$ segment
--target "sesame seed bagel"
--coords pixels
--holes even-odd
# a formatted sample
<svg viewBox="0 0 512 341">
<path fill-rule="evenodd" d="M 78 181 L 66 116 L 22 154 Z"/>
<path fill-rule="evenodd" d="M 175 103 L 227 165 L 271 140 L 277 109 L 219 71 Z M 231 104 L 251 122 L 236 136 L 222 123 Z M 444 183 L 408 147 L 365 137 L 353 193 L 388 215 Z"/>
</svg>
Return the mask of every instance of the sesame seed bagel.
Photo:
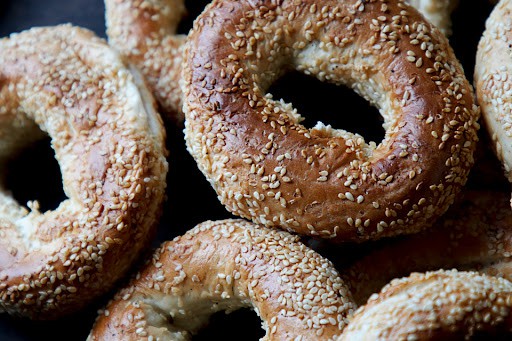
<svg viewBox="0 0 512 341">
<path fill-rule="evenodd" d="M 505 193 L 484 192 L 465 193 L 465 198 L 447 212 L 445 216 L 435 223 L 433 228 L 422 233 L 386 243 L 376 248 L 356 262 L 343 272 L 343 278 L 349 284 L 352 293 L 357 304 L 363 304 L 371 294 L 377 292 L 392 279 L 407 276 L 413 272 L 422 272 L 443 269 L 471 270 L 494 276 L 500 276 L 512 281 L 512 232 L 510 228 L 512 224 L 512 213 Z"/>
<path fill-rule="evenodd" d="M 0 189 L 0 312 L 40 319 L 54 318 L 75 311 L 112 287 L 113 283 L 123 275 L 150 237 L 159 217 L 164 194 L 167 169 L 162 123 L 147 89 L 136 85 L 133 78 L 116 53 L 90 31 L 66 25 L 49 28 L 35 28 L 0 40 L 0 161 L 4 164 L 16 151 L 35 139 L 48 134 L 62 173 L 64 191 L 68 198 L 54 210 L 39 212 L 37 204 L 33 204 L 30 211 L 19 205 L 5 188 Z"/>
<path fill-rule="evenodd" d="M 143 75 L 165 116 L 176 123 L 181 123 L 184 118 L 182 110 L 182 95 L 179 82 L 181 72 L 182 52 L 185 36 L 176 34 L 177 27 L 185 11 L 184 0 L 105 0 L 107 33 L 109 44 L 119 51 L 125 59 L 139 69 Z"/>
<path fill-rule="evenodd" d="M 450 17 L 451 13 L 458 3 L 458 0 L 408 0 L 409 4 L 410 4 L 419 10 L 429 21 L 435 25 L 445 34 L 449 35 L 451 32 L 451 21 Z"/>
<path fill-rule="evenodd" d="M 333 265 L 327 260 L 301 243 L 297 237 L 286 232 L 270 229 L 242 220 L 226 220 L 214 222 L 210 221 L 200 224 L 183 235 L 163 244 L 154 254 L 151 260 L 132 281 L 130 285 L 119 292 L 97 319 L 88 340 L 187 340 L 208 322 L 208 318 L 214 313 L 223 310 L 228 312 L 245 307 L 253 308 L 261 319 L 267 335 L 261 340 L 329 340 L 340 334 L 347 322 L 347 318 L 355 309 L 350 296 Z"/>
<path fill-rule="evenodd" d="M 485 30 L 478 46 L 474 76 L 477 95 L 486 127 L 494 143 L 494 149 L 498 158 L 502 163 L 508 180 L 512 182 L 512 97 L 510 93 L 510 88 L 512 84 L 511 74 L 512 68 L 512 57 L 510 53 L 510 47 L 512 43 L 512 31 L 511 26 L 512 2 L 507 0 L 498 3 L 487 20 Z"/>
<path fill-rule="evenodd" d="M 213 2 L 196 20 L 185 49 L 183 80 L 186 142 L 188 149 L 228 210 L 235 214 L 270 227 L 277 226 L 302 234 L 330 238 L 336 242 L 366 240 L 421 231 L 446 210 L 466 181 L 476 145 L 479 113 L 469 84 L 445 37 L 415 10 L 402 1 L 324 1 L 321 6 L 315 1 L 255 1 L 218 0 Z M 367 143 L 362 136 L 320 124 L 309 130 L 299 123 L 300 117 L 290 104 L 275 100 L 265 91 L 277 78 L 290 69 L 296 69 L 325 81 L 347 85 L 380 109 L 387 133 L 381 144 Z"/>
<path fill-rule="evenodd" d="M 416 273 L 407 278 L 395 280 L 369 299 L 366 305 L 358 310 L 339 340 L 466 340 L 478 336 L 512 336 L 512 283 L 503 279 L 471 272 L 458 272 L 454 270 L 431 272 L 423 274 Z"/>
</svg>

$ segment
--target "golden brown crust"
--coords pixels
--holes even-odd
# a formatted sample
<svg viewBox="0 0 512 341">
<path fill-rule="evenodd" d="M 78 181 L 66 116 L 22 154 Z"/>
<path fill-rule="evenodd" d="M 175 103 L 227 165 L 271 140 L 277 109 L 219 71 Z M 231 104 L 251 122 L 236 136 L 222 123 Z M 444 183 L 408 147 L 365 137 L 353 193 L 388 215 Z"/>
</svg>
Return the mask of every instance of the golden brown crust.
<svg viewBox="0 0 512 341">
<path fill-rule="evenodd" d="M 512 283 L 504 279 L 479 274 L 472 272 L 458 272 L 454 270 L 432 272 L 424 274 L 414 273 L 410 277 L 392 281 L 378 294 L 371 297 L 366 305 L 358 310 L 338 340 L 466 340 L 476 336 L 512 336 Z"/>
<path fill-rule="evenodd" d="M 433 228 L 416 235 L 387 243 L 381 247 L 372 251 L 356 262 L 343 272 L 343 277 L 350 287 L 355 300 L 357 304 L 363 304 L 373 293 L 377 292 L 392 279 L 407 276 L 411 273 L 454 268 L 461 270 L 472 270 L 494 276 L 500 276 L 512 281 L 512 266 L 510 266 L 510 257 L 512 257 L 512 213 L 505 193 L 487 192 L 469 192 L 436 223 Z"/>
<path fill-rule="evenodd" d="M 512 41 L 511 19 L 512 5 L 511 1 L 501 1 L 494 9 L 487 21 L 485 30 L 478 46 L 474 77 L 478 100 L 481 107 L 484 121 L 494 145 L 494 149 L 498 158 L 502 163 L 508 180 L 512 182 L 512 97 L 509 92 L 512 84 L 511 74 L 512 59 L 510 53 Z"/>
<path fill-rule="evenodd" d="M 183 44 L 186 36 L 176 34 L 177 27 L 185 11 L 184 0 L 105 0 L 107 33 L 110 45 L 117 49 L 127 61 L 135 66 L 141 71 L 166 117 L 178 123 L 182 122 L 184 118 L 182 110 L 182 94 L 179 84 L 181 69 Z"/>
<path fill-rule="evenodd" d="M 37 28 L 0 40 L 0 132 L 2 139 L 0 160 L 4 160 L 28 141 L 21 141 L 15 134 L 42 136 L 34 122 L 51 137 L 56 158 L 61 168 L 64 190 L 68 198 L 53 211 L 39 212 L 37 203 L 30 203 L 30 212 L 23 208 L 4 190 L 0 194 L 0 311 L 42 319 L 54 318 L 78 309 L 109 289 L 124 273 L 151 236 L 159 217 L 164 194 L 167 165 L 162 124 L 147 89 L 137 86 L 117 54 L 89 31 L 69 26 L 60 26 L 52 28 Z"/>
<path fill-rule="evenodd" d="M 387 236 L 416 232 L 428 226 L 447 209 L 462 186 L 473 163 L 473 152 L 477 141 L 478 115 L 471 88 L 445 37 L 403 1 L 327 1 L 319 5 L 313 1 L 296 2 L 286 0 L 277 5 L 271 1 L 214 1 L 196 21 L 185 50 L 183 90 L 185 95 L 186 135 L 188 149 L 228 210 L 235 214 L 268 226 L 277 226 L 299 233 L 332 239 L 336 241 L 376 239 Z M 290 106 L 265 96 L 266 89 L 282 72 L 293 67 L 320 79 L 349 85 L 380 108 L 387 132 L 384 141 L 376 147 L 358 135 L 320 125 L 309 130 L 298 123 L 297 115 Z"/>
<path fill-rule="evenodd" d="M 155 253 L 151 261 L 137 276 L 129 286 L 119 292 L 98 318 L 88 340 L 132 340 L 137 339 L 186 340 L 208 322 L 209 315 L 222 310 L 232 311 L 246 306 L 254 309 L 263 321 L 262 325 L 266 332 L 265 340 L 329 340 L 340 334 L 354 308 L 350 295 L 331 263 L 301 243 L 297 237 L 283 231 L 273 230 L 241 220 L 226 220 L 215 222 L 204 222 L 173 241 L 164 243 Z"/>
</svg>

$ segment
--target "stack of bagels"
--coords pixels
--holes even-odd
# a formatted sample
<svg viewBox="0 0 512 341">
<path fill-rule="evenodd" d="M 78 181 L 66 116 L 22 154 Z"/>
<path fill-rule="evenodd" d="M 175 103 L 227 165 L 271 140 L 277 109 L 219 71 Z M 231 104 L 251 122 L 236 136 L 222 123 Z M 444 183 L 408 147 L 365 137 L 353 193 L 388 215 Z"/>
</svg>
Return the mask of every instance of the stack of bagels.
<svg viewBox="0 0 512 341">
<path fill-rule="evenodd" d="M 36 320 L 58 319 L 91 306 L 101 297 L 116 292 L 98 314 L 87 340 L 190 340 L 206 326 L 214 313 L 249 307 L 262 319 L 263 340 L 375 340 L 463 339 L 512 336 L 512 213 L 508 193 L 464 190 L 475 159 L 481 123 L 508 179 L 512 181 L 512 75 L 512 0 L 502 0 L 495 6 L 479 44 L 472 88 L 446 37 L 451 31 L 450 14 L 458 2 L 449 0 L 213 0 L 197 18 L 188 34 L 176 34 L 186 8 L 183 0 L 105 0 L 108 43 L 85 29 L 70 25 L 29 29 L 0 40 L 0 161 L 4 166 L 20 150 L 47 134 L 60 166 L 66 198 L 56 209 L 42 212 L 37 202 L 18 203 L 6 187 L 0 183 L 0 312 Z M 164 123 L 184 128 L 186 148 L 228 212 L 240 218 L 203 222 L 148 254 L 166 205 L 167 166 L 180 167 L 166 148 Z M 347 86 L 380 111 L 385 133 L 382 141 L 367 141 L 362 135 L 320 123 L 308 129 L 294 105 L 273 97 L 268 88 L 290 71 L 298 71 L 324 82 Z M 365 248 L 364 256 L 335 267 L 349 242 L 352 249 Z M 321 256 L 320 240 L 328 244 L 334 258 Z M 357 115 L 342 102 L 343 115 Z"/>
</svg>

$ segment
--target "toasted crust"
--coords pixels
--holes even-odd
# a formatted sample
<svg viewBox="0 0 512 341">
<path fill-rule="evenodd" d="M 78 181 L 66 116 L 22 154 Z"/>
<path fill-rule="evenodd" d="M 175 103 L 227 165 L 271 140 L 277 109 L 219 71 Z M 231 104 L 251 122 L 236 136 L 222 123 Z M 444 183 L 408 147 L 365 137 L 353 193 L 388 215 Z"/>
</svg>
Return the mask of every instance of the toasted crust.
<svg viewBox="0 0 512 341">
<path fill-rule="evenodd" d="M 105 0 L 107 33 L 110 44 L 120 52 L 126 60 L 140 70 L 158 102 L 165 116 L 176 123 L 181 123 L 184 118 L 182 110 L 182 95 L 179 83 L 181 73 L 182 51 L 185 36 L 176 34 L 177 27 L 185 11 L 184 0 Z"/>
<path fill-rule="evenodd" d="M 228 210 L 235 214 L 268 226 L 277 226 L 302 234 L 330 238 L 337 242 L 352 240 L 359 241 L 416 232 L 427 227 L 446 210 L 466 181 L 476 144 L 479 112 L 470 86 L 444 35 L 420 16 L 418 12 L 401 1 L 326 1 L 320 6 L 314 1 L 282 1 L 277 5 L 271 1 L 223 1 L 213 2 L 196 21 L 185 49 L 183 89 L 185 98 L 186 136 L 188 149 Z M 289 68 L 295 68 L 322 80 L 349 85 L 379 108 L 385 120 L 386 136 L 380 145 L 365 142 L 362 136 L 320 125 L 310 130 L 298 123 L 298 116 L 291 106 L 265 96 L 266 88 Z"/>
<path fill-rule="evenodd" d="M 265 340 L 331 340 L 340 334 L 355 307 L 348 292 L 331 263 L 301 243 L 297 237 L 286 232 L 273 230 L 241 220 L 225 220 L 216 222 L 205 222 L 190 230 L 184 235 L 162 245 L 154 254 L 151 260 L 128 286 L 119 292 L 98 318 L 88 340 L 133 340 L 143 338 L 165 340 L 187 340 L 205 324 L 213 313 L 224 310 L 231 311 L 244 307 L 253 308 L 263 321 L 262 326 L 266 332 Z"/>
<path fill-rule="evenodd" d="M 39 212 L 37 203 L 32 203 L 30 213 L 18 204 L 6 190 L 0 191 L 0 311 L 40 319 L 54 318 L 79 309 L 100 294 L 105 293 L 124 273 L 151 236 L 159 218 L 164 194 L 167 169 L 162 123 L 147 90 L 143 87 L 139 88 L 117 54 L 89 31 L 69 26 L 60 26 L 52 28 L 37 28 L 0 40 L 0 132 L 2 139 L 0 146 L 0 158 L 2 162 L 34 137 L 43 135 L 37 126 L 51 137 L 55 156 L 61 168 L 64 191 L 68 198 L 53 211 Z M 29 136 L 26 142 L 18 136 Z"/>
<path fill-rule="evenodd" d="M 503 336 L 512 334 L 512 283 L 503 279 L 471 272 L 458 272 L 454 270 L 431 272 L 423 274 L 416 273 L 407 278 L 394 280 L 379 293 L 371 297 L 366 305 L 358 310 L 345 330 L 339 340 L 452 340 L 467 340 L 475 336 Z"/>
</svg>

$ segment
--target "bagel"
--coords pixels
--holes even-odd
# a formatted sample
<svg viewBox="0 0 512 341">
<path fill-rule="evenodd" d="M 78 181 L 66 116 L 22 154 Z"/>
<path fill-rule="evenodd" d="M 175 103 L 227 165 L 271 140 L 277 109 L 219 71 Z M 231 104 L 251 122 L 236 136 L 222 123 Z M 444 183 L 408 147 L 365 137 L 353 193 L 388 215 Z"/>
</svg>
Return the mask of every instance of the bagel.
<svg viewBox="0 0 512 341">
<path fill-rule="evenodd" d="M 67 197 L 55 210 L 40 213 L 37 203 L 32 203 L 29 210 L 21 206 L 3 186 L 0 191 L 0 312 L 40 319 L 55 318 L 79 309 L 101 294 L 111 289 L 115 281 L 123 275 L 141 250 L 147 244 L 160 216 L 166 183 L 167 163 L 165 159 L 164 133 L 161 120 L 154 108 L 154 101 L 142 84 L 137 84 L 116 53 L 90 31 L 67 25 L 54 27 L 36 28 L 0 40 L 0 161 L 4 164 L 17 151 L 40 136 L 49 135 L 62 174 L 64 191 Z"/>
<path fill-rule="evenodd" d="M 177 123 L 181 123 L 184 117 L 182 110 L 182 94 L 179 86 L 182 58 L 182 49 L 186 36 L 176 34 L 177 27 L 185 12 L 184 0 L 105 0 L 107 33 L 109 44 L 119 51 L 127 61 L 140 70 L 158 102 L 164 116 Z"/>
<path fill-rule="evenodd" d="M 339 340 L 467 340 L 473 337 L 512 336 L 512 283 L 507 280 L 479 274 L 473 272 L 439 271 L 423 274 L 416 273 L 407 278 L 395 280 L 369 299 L 367 304 L 358 310 L 345 330 Z"/>
<path fill-rule="evenodd" d="M 330 239 L 336 242 L 365 240 L 417 232 L 427 227 L 447 209 L 467 179 L 477 139 L 479 111 L 474 102 L 472 90 L 445 37 L 404 1 L 374 2 L 329 0 L 319 5 L 315 1 L 247 2 L 216 0 L 196 20 L 185 47 L 182 89 L 184 94 L 185 130 L 187 148 L 227 209 L 234 214 L 270 227 L 277 226 L 297 233 Z M 385 121 L 386 135 L 380 144 L 366 143 L 362 136 L 320 124 L 310 130 L 299 124 L 300 118 L 290 104 L 274 100 L 265 92 L 276 78 L 293 68 L 337 84 L 346 84 L 379 108 Z"/>
<path fill-rule="evenodd" d="M 301 243 L 297 237 L 286 232 L 270 229 L 241 220 L 225 220 L 214 222 L 209 221 L 198 225 L 172 241 L 163 243 L 152 258 L 127 287 L 121 290 L 100 314 L 88 338 L 89 341 L 102 340 L 131 340 L 143 338 L 150 340 L 187 340 L 208 322 L 209 316 L 218 311 L 231 311 L 245 307 L 253 308 L 263 321 L 262 326 L 266 332 L 265 340 L 330 340 L 339 335 L 346 325 L 348 317 L 355 309 L 350 295 L 331 263 Z"/>
<path fill-rule="evenodd" d="M 486 127 L 494 145 L 494 149 L 498 158 L 502 162 L 506 177 L 512 182 L 512 97 L 509 90 L 512 83 L 511 76 L 512 58 L 510 54 L 510 46 L 512 42 L 512 33 L 510 27 L 512 23 L 511 15 L 512 11 L 512 1 L 501 1 L 494 8 L 486 22 L 486 28 L 478 45 L 474 76 L 478 101 L 482 109 L 482 114 Z"/>
<path fill-rule="evenodd" d="M 413 272 L 422 272 L 443 269 L 471 270 L 494 276 L 500 276 L 512 281 L 512 267 L 510 263 L 512 255 L 512 214 L 505 194 L 492 192 L 471 192 L 465 194 L 464 199 L 448 211 L 445 216 L 436 223 L 433 228 L 416 235 L 393 241 L 376 248 L 346 268 L 342 276 L 349 286 L 357 304 L 363 304 L 371 294 L 377 292 L 392 279 L 407 276 Z"/>
</svg>

